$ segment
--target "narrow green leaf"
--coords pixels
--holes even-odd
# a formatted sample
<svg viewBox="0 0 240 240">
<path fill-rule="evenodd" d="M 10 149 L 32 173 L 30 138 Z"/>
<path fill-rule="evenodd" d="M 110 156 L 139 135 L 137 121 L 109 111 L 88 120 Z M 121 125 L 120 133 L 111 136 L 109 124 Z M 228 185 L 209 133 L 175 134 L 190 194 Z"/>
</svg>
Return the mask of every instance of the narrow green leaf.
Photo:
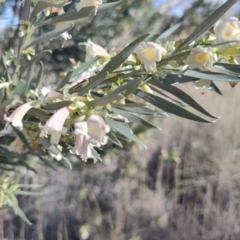
<svg viewBox="0 0 240 240">
<path fill-rule="evenodd" d="M 177 54 L 172 55 L 168 57 L 164 58 L 159 62 L 158 61 L 157 66 L 160 66 L 168 64 L 169 61 L 171 61 L 183 58 L 189 55 L 190 55 L 191 51 L 189 51 L 191 50 L 187 51 Z"/>
<path fill-rule="evenodd" d="M 19 80 L 17 83 L 17 84 L 13 92 L 13 95 L 17 95 L 21 97 L 25 92 L 25 88 L 26 84 L 23 80 Z"/>
<path fill-rule="evenodd" d="M 226 74 L 210 72 L 202 72 L 198 70 L 188 70 L 184 72 L 184 76 L 193 77 L 199 79 L 204 79 L 214 81 L 232 82 L 240 82 L 240 77 L 232 76 Z"/>
<path fill-rule="evenodd" d="M 135 91 L 139 86 L 142 82 L 143 79 L 138 79 L 138 81 L 134 82 L 136 83 L 131 86 L 129 86 L 129 87 L 124 94 L 124 96 L 125 98 L 131 94 L 135 92 Z"/>
<path fill-rule="evenodd" d="M 73 102 L 71 101 L 63 101 L 61 102 L 56 102 L 49 104 L 41 106 L 42 109 L 47 110 L 57 110 L 64 107 L 71 105 Z"/>
<path fill-rule="evenodd" d="M 44 65 L 42 61 L 38 62 L 40 63 L 40 68 L 37 76 L 36 83 L 36 88 L 39 88 L 41 83 L 44 72 Z"/>
<path fill-rule="evenodd" d="M 45 111 L 42 110 L 37 108 L 31 108 L 27 113 L 27 114 L 38 118 L 42 121 L 47 121 L 49 117 L 48 116 L 45 112 Z"/>
<path fill-rule="evenodd" d="M 160 130 L 162 129 L 160 128 L 159 128 L 151 123 L 144 119 L 131 113 L 120 109 L 112 108 L 111 107 L 111 111 L 116 112 L 114 113 L 119 114 L 124 117 L 125 117 L 131 122 L 135 122 L 145 126 L 149 128 L 158 128 Z"/>
<path fill-rule="evenodd" d="M 223 95 L 218 87 L 217 87 L 213 81 L 211 81 L 210 88 L 211 86 L 210 91 L 213 91 L 219 94 L 219 95 Z"/>
<path fill-rule="evenodd" d="M 86 105 L 93 107 L 98 106 L 104 106 L 115 101 L 120 101 L 122 98 L 122 96 L 116 94 L 112 94 L 112 93 L 108 95 L 107 96 L 96 99 L 92 101 L 86 103 Z"/>
<path fill-rule="evenodd" d="M 24 213 L 19 207 L 18 205 L 18 201 L 16 197 L 11 193 L 9 193 L 9 198 L 7 198 L 7 201 L 8 205 L 12 207 L 15 213 L 16 214 L 23 220 L 27 223 L 27 224 L 32 225 L 32 224 L 28 219 Z"/>
<path fill-rule="evenodd" d="M 99 6 L 97 12 L 100 13 L 105 12 L 111 9 L 116 7 L 116 6 L 120 5 L 121 2 L 122 4 L 122 0 L 119 1 L 108 3 L 103 4 Z"/>
<path fill-rule="evenodd" d="M 72 72 L 72 70 L 70 70 L 67 74 L 57 86 L 55 90 L 58 91 L 59 90 L 67 84 L 68 84 L 71 78 Z"/>
<path fill-rule="evenodd" d="M 120 104 L 112 104 L 112 107 L 121 109 L 125 110 L 129 112 L 143 115 L 147 115 L 152 116 L 156 118 L 164 118 L 169 116 L 166 113 L 152 110 L 144 106 L 138 106 L 138 104 L 124 104 L 126 105 Z"/>
<path fill-rule="evenodd" d="M 39 13 L 47 8 L 52 7 L 60 8 L 69 3 L 71 2 L 64 3 L 60 3 L 60 4 L 52 2 L 52 1 L 43 0 L 39 0 L 36 4 L 31 14 L 30 21 L 31 22 L 37 15 Z"/>
<path fill-rule="evenodd" d="M 64 156 L 62 152 L 53 144 L 50 143 L 49 139 L 45 138 L 41 138 L 40 141 L 45 148 L 50 152 L 56 155 L 61 155 L 62 159 L 66 162 L 70 169 L 71 171 L 72 169 L 72 165 L 68 158 Z"/>
<path fill-rule="evenodd" d="M 178 88 L 175 88 L 177 87 L 164 83 L 160 83 L 162 82 L 152 80 L 150 83 L 172 94 L 198 111 L 207 116 L 213 118 L 218 118 L 216 117 L 215 117 L 209 113 L 203 108 L 192 98 L 184 92 Z"/>
<path fill-rule="evenodd" d="M 12 128 L 13 128 L 17 135 L 21 140 L 24 144 L 26 148 L 31 149 L 30 145 L 28 141 L 25 137 L 25 136 L 20 130 L 15 127 L 10 123 Z"/>
<path fill-rule="evenodd" d="M 211 28 L 213 24 L 219 20 L 223 15 L 224 14 L 239 0 L 228 0 L 226 3 L 221 6 L 202 22 L 192 34 L 175 50 L 175 52 L 180 50 L 187 46 L 191 43 L 197 39 L 203 34 Z"/>
<path fill-rule="evenodd" d="M 121 65 L 130 55 L 137 47 L 142 41 L 149 36 L 149 33 L 146 33 L 139 37 L 131 43 L 118 54 L 109 61 L 99 74 L 102 73 L 109 72 L 109 73 L 113 71 Z"/>
<path fill-rule="evenodd" d="M 141 42 L 150 34 L 148 33 L 146 33 L 135 40 L 124 49 L 118 54 L 110 60 L 100 72 L 90 80 L 89 85 L 88 83 L 85 87 L 78 89 L 72 89 L 69 91 L 70 93 L 79 92 L 79 94 L 80 95 L 84 94 L 85 93 L 89 90 L 92 89 L 97 86 L 104 81 L 107 75 L 107 73 L 109 73 L 113 71 L 121 65 L 129 56 L 135 49 L 139 44 Z M 79 91 L 81 89 L 80 93 Z"/>
<path fill-rule="evenodd" d="M 45 55 L 49 53 L 51 54 L 52 52 L 49 50 L 44 50 L 35 56 L 28 62 L 27 63 L 25 66 L 21 67 L 20 72 L 21 76 L 27 68 L 38 61 Z"/>
<path fill-rule="evenodd" d="M 137 84 L 141 82 L 142 79 L 141 78 L 137 78 L 135 79 L 130 81 L 122 85 L 117 88 L 111 93 L 116 94 L 117 94 L 121 93 L 126 90 Z"/>
<path fill-rule="evenodd" d="M 212 121 L 209 121 L 198 116 L 177 105 L 174 104 L 164 99 L 149 93 L 144 92 L 139 90 L 136 90 L 135 94 L 139 97 L 150 103 L 155 106 L 165 111 L 181 117 L 195 121 L 209 123 Z"/>
<path fill-rule="evenodd" d="M 83 8 L 79 11 L 74 11 L 68 12 L 64 14 L 57 16 L 43 22 L 40 26 L 50 24 L 56 23 L 60 22 L 73 21 L 85 18 L 91 15 L 91 13 L 94 13 L 95 11 L 95 7 L 90 6 L 92 7 L 87 7 Z M 119 2 L 108 3 L 100 5 L 97 11 L 100 13 L 105 12 L 114 7 L 115 7 L 121 3 L 121 1 L 117 1 Z"/>
<path fill-rule="evenodd" d="M 163 96 L 168 99 L 169 99 L 174 102 L 180 106 L 185 107 L 188 105 L 186 104 L 185 103 L 174 98 L 169 96 L 169 95 L 166 94 L 157 87 L 156 87 L 152 85 L 151 84 L 151 88 L 154 92 L 159 94 Z"/>
<path fill-rule="evenodd" d="M 21 12 L 21 20 L 23 20 L 27 21 L 29 16 L 30 7 L 31 3 L 31 0 L 25 0 L 24 3 L 23 8 Z"/>
<path fill-rule="evenodd" d="M 47 166 L 55 171 L 57 171 L 57 169 L 53 164 L 53 163 L 46 159 L 42 156 L 40 155 L 42 154 L 34 153 L 32 154 L 38 157 L 39 157 L 40 160 Z"/>
<path fill-rule="evenodd" d="M 130 127 L 125 123 L 113 120 L 112 118 L 105 118 L 106 123 L 113 129 L 115 130 L 124 136 L 133 141 L 141 145 L 146 148 L 147 148 L 145 144 L 135 135 L 133 133 Z"/>
<path fill-rule="evenodd" d="M 73 70 L 71 77 L 71 79 L 78 77 L 79 75 L 93 66 L 100 58 L 101 57 L 96 57 L 88 61 L 81 64 L 80 65 L 78 68 L 74 69 Z"/>
<path fill-rule="evenodd" d="M 73 26 L 73 24 L 70 24 L 68 27 L 57 29 L 54 30 L 46 33 L 42 35 L 34 40 L 26 47 L 25 47 L 26 49 L 37 44 L 39 44 L 45 41 L 52 39 L 56 37 L 58 37 L 63 33 L 69 31 Z"/>
<path fill-rule="evenodd" d="M 180 83 L 178 84 L 189 82 L 193 82 L 198 80 L 198 78 L 190 77 L 186 76 L 182 74 L 168 74 L 164 77 L 166 78 L 159 78 L 159 80 L 168 84 L 175 84 Z"/>
<path fill-rule="evenodd" d="M 115 144 L 121 148 L 123 147 L 121 143 L 114 133 L 112 132 L 111 131 L 108 135 L 110 141 L 111 141 Z"/>
<path fill-rule="evenodd" d="M 240 73 L 240 66 L 237 64 L 233 64 L 221 63 L 217 63 L 213 65 L 215 66 L 213 67 L 215 67 L 226 72 L 227 73 L 233 75 L 239 75 Z"/>
<path fill-rule="evenodd" d="M 174 25 L 165 31 L 157 38 L 158 40 L 165 39 L 167 38 L 175 32 L 182 24 L 183 23 L 178 23 Z"/>
<path fill-rule="evenodd" d="M 88 17 L 90 13 L 94 10 L 95 10 L 95 7 L 85 7 L 87 8 L 82 8 L 79 12 L 75 11 L 68 12 L 64 14 L 54 17 L 45 21 L 38 26 L 41 26 L 51 24 L 53 24 L 61 22 L 73 21 L 82 19 Z"/>
<path fill-rule="evenodd" d="M 107 73 L 105 73 L 100 75 L 98 74 L 89 80 L 89 82 L 86 86 L 77 88 L 73 88 L 69 90 L 69 93 L 74 93 L 78 92 L 80 96 L 81 95 L 82 95 L 92 89 L 96 86 L 103 82 L 106 78 L 107 77 Z"/>
</svg>

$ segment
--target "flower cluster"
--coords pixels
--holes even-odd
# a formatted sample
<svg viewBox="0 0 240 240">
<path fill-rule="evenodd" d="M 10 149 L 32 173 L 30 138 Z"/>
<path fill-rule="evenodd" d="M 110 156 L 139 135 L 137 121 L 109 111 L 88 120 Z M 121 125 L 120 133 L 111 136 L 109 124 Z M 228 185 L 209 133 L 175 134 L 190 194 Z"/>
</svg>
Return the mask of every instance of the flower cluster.
<svg viewBox="0 0 240 240">
<path fill-rule="evenodd" d="M 162 91 L 169 92 L 184 101 L 179 91 L 165 85 L 175 83 L 193 81 L 196 88 L 219 91 L 212 81 L 212 74 L 228 74 L 236 82 L 239 73 L 233 65 L 239 65 L 240 53 L 240 21 L 235 16 L 225 20 L 219 20 L 213 26 L 209 26 L 208 38 L 193 42 L 181 48 L 181 43 L 176 41 L 170 41 L 145 34 L 120 51 L 115 49 L 111 51 L 90 39 L 86 42 L 78 44 L 86 48 L 85 63 L 77 62 L 74 58 L 69 59 L 72 64 L 71 71 L 63 73 L 58 85 L 26 90 L 25 94 L 20 95 L 19 99 L 15 100 L 3 107 L 6 113 L 3 118 L 6 123 L 6 129 L 0 132 L 0 136 L 14 135 L 15 139 L 6 148 L 21 155 L 24 151 L 24 144 L 22 138 L 13 133 L 15 128 L 21 131 L 31 143 L 31 151 L 40 151 L 38 145 L 46 140 L 45 153 L 50 152 L 51 156 L 59 160 L 67 153 L 78 155 L 85 161 L 89 158 L 97 159 L 97 154 L 96 150 L 103 147 L 109 142 L 121 146 L 121 139 L 129 139 L 144 145 L 134 134 L 129 125 L 132 121 L 143 124 L 148 127 L 156 127 L 144 117 L 149 116 L 168 116 L 164 111 L 193 120 L 208 121 L 200 117 L 188 114 L 171 98 Z M 29 61 L 24 67 L 29 67 L 34 60 L 38 61 L 46 52 L 37 53 L 30 42 L 32 36 L 36 29 L 42 25 L 55 24 L 55 31 L 50 35 L 50 41 L 56 31 L 66 41 L 72 38 L 66 30 L 73 25 L 72 21 L 84 18 L 95 10 L 95 13 L 107 10 L 113 3 L 103 6 L 103 0 L 82 0 L 77 4 L 73 14 L 65 13 L 63 7 L 70 1 L 58 0 L 52 0 L 45 6 L 39 7 L 40 2 L 36 0 L 31 3 L 51 18 L 44 20 L 44 13 L 42 18 L 44 22 L 38 22 L 39 16 L 38 10 L 32 12 L 33 16 L 29 20 L 20 20 L 19 33 L 21 37 L 25 36 L 21 56 L 25 55 Z M 0 89 L 9 96 L 17 98 L 14 91 L 19 79 L 26 75 L 18 73 L 23 69 L 19 64 L 11 79 L 7 76 L 1 78 Z M 4 53 L 3 60 L 5 68 L 10 67 L 12 63 L 17 64 L 13 50 Z M 49 147 L 53 145 L 60 151 L 51 152 Z M 201 109 L 201 113 L 211 117 L 206 111 Z M 198 110 L 202 108 L 193 104 L 191 106 Z M 58 13 L 51 21 L 52 13 Z M 135 100 L 136 96 L 141 99 L 139 103 Z M 188 105 L 193 102 L 187 101 Z"/>
</svg>

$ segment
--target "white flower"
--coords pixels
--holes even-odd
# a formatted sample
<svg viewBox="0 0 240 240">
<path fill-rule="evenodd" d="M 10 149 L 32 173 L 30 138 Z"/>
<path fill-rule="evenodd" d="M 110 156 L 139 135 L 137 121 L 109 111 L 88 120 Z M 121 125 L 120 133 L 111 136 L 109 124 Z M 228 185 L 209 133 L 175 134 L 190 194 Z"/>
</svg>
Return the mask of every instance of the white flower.
<svg viewBox="0 0 240 240">
<path fill-rule="evenodd" d="M 43 87 L 41 90 L 41 94 L 45 97 L 44 100 L 45 103 L 51 102 L 57 99 L 63 99 L 63 95 L 60 93 L 56 91 L 51 90 L 51 87 Z"/>
<path fill-rule="evenodd" d="M 166 51 L 161 45 L 153 43 L 154 42 L 143 42 L 139 44 L 139 45 L 135 51 L 135 52 L 140 60 L 144 65 L 147 72 L 156 72 L 156 62 L 160 61 L 165 54 L 167 53 Z"/>
<path fill-rule="evenodd" d="M 99 146 L 104 145 L 107 143 L 108 137 L 105 135 L 110 131 L 110 127 L 107 125 L 103 119 L 103 118 L 96 114 L 93 114 L 88 118 L 86 122 L 77 122 L 74 124 L 75 128 L 75 134 L 77 135 L 79 134 L 85 136 L 88 141 L 96 146 L 101 147 Z"/>
<path fill-rule="evenodd" d="M 64 124 L 66 120 L 70 113 L 70 111 L 68 107 L 64 107 L 60 109 L 50 117 L 44 126 L 40 126 L 38 127 L 42 128 L 41 135 L 39 136 L 43 137 L 47 135 L 47 134 L 51 134 L 51 138 L 50 142 L 53 144 L 58 144 L 61 136 L 62 134 L 66 134 L 67 130 L 64 126 Z"/>
<path fill-rule="evenodd" d="M 200 79 L 198 81 L 194 82 L 194 87 L 197 89 L 201 88 L 206 89 L 211 89 L 212 88 L 211 85 L 211 81 L 210 80 Z"/>
<path fill-rule="evenodd" d="M 69 151 L 73 154 L 79 155 L 85 160 L 89 158 L 94 158 L 93 154 L 92 153 L 92 149 L 93 147 L 91 143 L 89 143 L 84 135 L 78 134 L 77 133 L 75 140 L 75 146 Z"/>
<path fill-rule="evenodd" d="M 86 44 L 86 60 L 88 60 L 97 56 L 103 57 L 104 58 L 108 58 L 109 56 L 109 55 L 105 49 L 101 46 L 95 43 L 90 40 L 89 39 L 87 43 L 84 43 L 85 46 Z"/>
<path fill-rule="evenodd" d="M 237 18 L 233 17 L 230 17 L 228 20 L 224 21 L 219 20 L 215 25 L 214 27 L 214 31 L 216 36 L 216 43 L 220 43 L 228 41 L 240 41 L 240 22 Z M 230 45 L 237 45 L 240 43 L 230 43 Z"/>
<path fill-rule="evenodd" d="M 91 6 L 95 7 L 95 15 L 96 15 L 98 7 L 102 4 L 102 0 L 81 0 L 81 2 L 77 4 L 76 9 L 78 11 L 79 11 L 83 8 L 88 7 L 93 7 Z"/>
<path fill-rule="evenodd" d="M 217 60 L 217 56 L 214 52 L 213 54 L 212 48 L 204 48 L 200 46 L 198 46 L 192 49 L 190 54 L 186 60 L 185 62 L 188 66 L 189 69 L 195 69 L 197 68 L 203 71 L 208 70 L 212 70 L 210 69 L 214 66 L 213 65 Z"/>
<path fill-rule="evenodd" d="M 28 102 L 23 104 L 16 109 L 11 113 L 9 117 L 8 118 L 5 114 L 4 116 L 4 120 L 8 122 L 11 122 L 13 126 L 18 127 L 21 129 L 23 128 L 22 120 L 26 113 L 32 108 L 33 108 L 33 100 L 32 102 Z"/>
</svg>

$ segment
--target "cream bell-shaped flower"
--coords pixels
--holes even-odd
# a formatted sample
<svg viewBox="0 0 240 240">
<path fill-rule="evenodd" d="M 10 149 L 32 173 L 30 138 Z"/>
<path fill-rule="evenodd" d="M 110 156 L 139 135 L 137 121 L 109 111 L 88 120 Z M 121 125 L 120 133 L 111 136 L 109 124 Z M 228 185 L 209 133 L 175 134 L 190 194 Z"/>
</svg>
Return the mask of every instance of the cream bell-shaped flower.
<svg viewBox="0 0 240 240">
<path fill-rule="evenodd" d="M 74 124 L 75 128 L 75 134 L 78 135 L 82 135 L 86 137 L 86 141 L 87 140 L 94 145 L 99 147 L 106 144 L 108 140 L 108 138 L 106 135 L 110 130 L 110 128 L 105 122 L 103 118 L 96 114 L 92 114 L 85 122 L 77 122 Z"/>
<path fill-rule="evenodd" d="M 97 56 L 99 56 L 104 58 L 108 58 L 109 56 L 109 55 L 105 49 L 101 46 L 95 43 L 90 40 L 87 40 L 89 41 L 83 44 L 86 46 L 86 60 L 88 60 Z"/>
<path fill-rule="evenodd" d="M 156 62 L 160 61 L 165 54 L 167 53 L 165 49 L 160 45 L 152 42 L 143 42 L 139 44 L 139 45 L 135 51 L 135 52 L 140 60 L 144 65 L 145 68 L 147 72 L 156 72 Z"/>
<path fill-rule="evenodd" d="M 68 107 L 64 107 L 60 109 L 50 117 L 44 126 L 39 125 L 39 126 L 41 129 L 41 137 L 47 137 L 47 133 L 51 135 L 51 140 L 49 141 L 53 144 L 58 144 L 60 140 L 61 135 L 63 134 L 63 135 L 67 133 L 67 129 L 64 126 L 64 124 L 66 120 L 70 113 L 70 109 Z"/>
<path fill-rule="evenodd" d="M 224 21 L 220 20 L 216 23 L 214 27 L 214 31 L 216 36 L 216 40 L 215 43 L 220 43 L 228 41 L 240 41 L 240 21 L 235 17 L 231 17 Z M 236 43 L 232 42 L 234 43 L 228 43 L 231 45 L 236 45 L 240 44 L 240 42 L 238 43 Z"/>
<path fill-rule="evenodd" d="M 195 69 L 197 68 L 203 71 L 210 70 L 212 69 L 213 65 L 218 59 L 217 60 L 217 56 L 214 52 L 213 54 L 212 48 L 208 47 L 206 48 L 200 47 L 202 46 L 197 46 L 191 50 L 191 52 L 187 59 L 186 58 L 185 64 L 187 64 L 189 69 Z"/>
<path fill-rule="evenodd" d="M 5 114 L 4 116 L 4 120 L 10 123 L 15 127 L 19 127 L 21 130 L 23 127 L 22 120 L 26 113 L 32 108 L 33 108 L 33 101 L 32 101 L 23 104 L 14 110 L 8 117 Z"/>
<path fill-rule="evenodd" d="M 76 9 L 78 11 L 79 11 L 83 8 L 88 7 L 93 7 L 91 6 L 95 7 L 95 15 L 96 15 L 98 7 L 102 4 L 102 0 L 81 0 L 81 2 L 77 4 Z"/>
<path fill-rule="evenodd" d="M 80 155 L 85 162 L 88 158 L 94 158 L 94 157 L 92 153 L 92 148 L 93 148 L 92 144 L 87 141 L 86 136 L 79 134 L 77 134 L 75 138 L 75 146 L 69 151 L 73 154 Z"/>
</svg>

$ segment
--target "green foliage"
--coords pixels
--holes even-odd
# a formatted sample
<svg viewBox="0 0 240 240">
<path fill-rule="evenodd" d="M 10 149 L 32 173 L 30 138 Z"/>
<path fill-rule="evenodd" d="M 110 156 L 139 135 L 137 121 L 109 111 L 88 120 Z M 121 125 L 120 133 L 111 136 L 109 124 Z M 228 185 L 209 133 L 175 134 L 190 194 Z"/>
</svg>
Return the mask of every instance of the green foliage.
<svg viewBox="0 0 240 240">
<path fill-rule="evenodd" d="M 193 82 L 195 86 L 221 93 L 213 81 L 220 81 L 234 83 L 239 83 L 238 36 L 233 34 L 240 31 L 240 22 L 236 19 L 229 19 L 230 23 L 218 21 L 222 16 L 237 0 L 230 0 L 215 11 L 184 41 L 178 39 L 171 41 L 167 39 L 180 27 L 181 23 L 177 24 L 160 34 L 148 29 L 150 33 L 145 33 L 136 38 L 121 50 L 113 50 L 108 52 L 103 48 L 90 40 L 82 44 L 86 46 L 86 53 L 85 62 L 77 62 L 71 59 L 72 67 L 63 73 L 63 78 L 57 83 L 47 87 L 42 87 L 46 76 L 43 58 L 52 53 L 52 49 L 43 49 L 39 46 L 44 42 L 49 42 L 60 36 L 65 42 L 72 37 L 68 32 L 76 23 L 93 20 L 96 14 L 112 11 L 125 2 L 123 1 L 101 4 L 97 0 L 93 5 L 81 0 L 76 10 L 65 13 L 63 7 L 71 3 L 66 1 L 25 1 L 22 17 L 19 23 L 19 32 L 18 51 L 6 48 L 2 57 L 3 67 L 0 86 L 1 90 L 1 122 L 7 123 L 1 134 L 3 140 L 0 146 L 0 168 L 11 171 L 18 169 L 14 166 L 22 166 L 36 172 L 33 162 L 27 161 L 29 157 L 35 156 L 48 167 L 55 169 L 57 164 L 67 166 L 72 169 L 71 155 L 77 155 L 84 161 L 90 158 L 96 161 L 101 159 L 99 152 L 109 141 L 120 147 L 124 146 L 123 142 L 134 142 L 146 147 L 143 141 L 134 132 L 135 123 L 146 128 L 160 128 L 150 121 L 154 118 L 158 119 L 167 117 L 169 113 L 190 120 L 207 123 L 215 122 L 217 118 L 211 114 L 186 93 L 172 84 Z M 5 200 L 1 203 L 11 206 L 20 217 L 30 224 L 23 212 L 19 209 L 16 197 L 17 191 L 10 192 L 4 188 L 3 194 Z M 229 33 L 225 31 L 229 26 L 235 29 Z M 48 16 L 48 12 L 57 12 L 58 16 L 52 15 Z M 198 40 L 207 31 L 207 38 Z M 191 107 L 196 113 L 191 112 L 187 107 Z M 46 28 L 54 24 L 55 29 Z"/>
</svg>

